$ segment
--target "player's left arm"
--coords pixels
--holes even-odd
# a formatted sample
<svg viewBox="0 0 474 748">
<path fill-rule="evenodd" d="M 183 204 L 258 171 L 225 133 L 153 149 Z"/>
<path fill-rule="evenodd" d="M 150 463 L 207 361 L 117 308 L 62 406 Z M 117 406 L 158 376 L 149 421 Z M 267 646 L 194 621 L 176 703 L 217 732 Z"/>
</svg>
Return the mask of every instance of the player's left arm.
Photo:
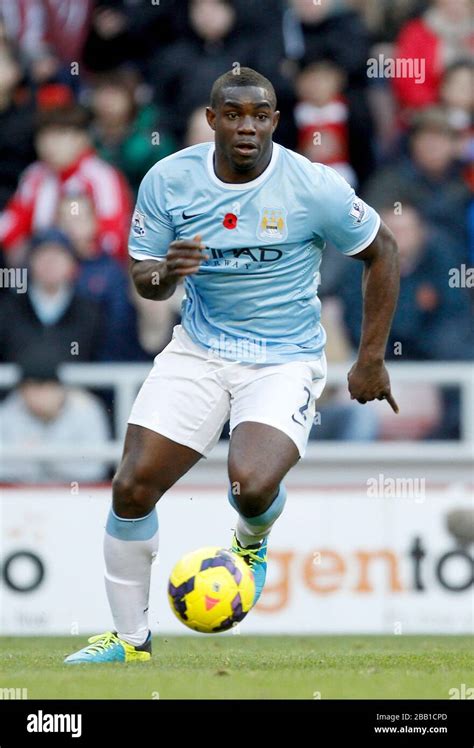
<svg viewBox="0 0 474 748">
<path fill-rule="evenodd" d="M 398 251 L 395 239 L 389 228 L 382 221 L 379 230 L 373 242 L 366 248 L 351 257 L 364 263 L 362 288 L 363 298 L 363 317 L 360 343 L 357 358 L 348 375 L 348 386 L 351 397 L 361 403 L 377 399 L 386 399 L 394 411 L 398 414 L 398 407 L 391 393 L 390 379 L 384 363 L 385 351 L 399 292 L 399 272 Z"/>
</svg>

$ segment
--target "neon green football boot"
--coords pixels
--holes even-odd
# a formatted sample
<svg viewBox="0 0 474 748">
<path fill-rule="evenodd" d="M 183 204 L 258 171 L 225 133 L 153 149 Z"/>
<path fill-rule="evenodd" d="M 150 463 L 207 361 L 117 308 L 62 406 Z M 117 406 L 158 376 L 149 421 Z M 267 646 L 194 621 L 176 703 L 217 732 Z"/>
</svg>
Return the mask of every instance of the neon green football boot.
<svg viewBox="0 0 474 748">
<path fill-rule="evenodd" d="M 152 646 L 151 645 L 151 631 L 143 645 L 137 646 L 132 645 L 117 636 L 117 633 L 109 631 L 103 634 L 90 637 L 88 646 L 68 656 L 64 661 L 65 664 L 99 663 L 120 662 L 124 663 L 135 662 L 145 662 L 151 659 Z"/>
</svg>

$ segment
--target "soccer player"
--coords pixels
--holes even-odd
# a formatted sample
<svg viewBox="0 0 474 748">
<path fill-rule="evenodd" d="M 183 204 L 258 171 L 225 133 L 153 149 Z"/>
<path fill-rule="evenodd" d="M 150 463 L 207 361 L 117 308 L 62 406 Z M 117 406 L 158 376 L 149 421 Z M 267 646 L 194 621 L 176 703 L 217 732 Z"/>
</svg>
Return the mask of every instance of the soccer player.
<svg viewBox="0 0 474 748">
<path fill-rule="evenodd" d="M 89 645 L 65 659 L 67 663 L 150 660 L 151 640 L 147 617 L 151 567 L 158 550 L 158 520 L 154 504 L 217 443 L 223 426 L 230 415 L 229 476 L 229 502 L 239 515 L 231 549 L 245 559 L 254 572 L 257 602 L 265 581 L 267 537 L 284 507 L 287 496 L 282 479 L 304 454 L 315 413 L 315 404 L 326 382 L 325 333 L 320 324 L 320 303 L 317 296 L 320 263 L 326 240 L 330 240 L 343 254 L 364 262 L 364 314 L 358 358 L 347 376 L 351 397 L 362 403 L 383 398 L 397 411 L 383 359 L 398 292 L 399 274 L 395 240 L 376 212 L 356 196 L 349 184 L 330 167 L 314 163 L 272 141 L 279 117 L 273 85 L 253 69 L 244 68 L 221 75 L 213 85 L 207 117 L 216 141 L 192 146 L 160 161 L 143 177 L 130 232 L 131 273 L 138 292 L 147 299 L 166 300 L 184 278 L 185 293 L 181 325 L 176 326 L 171 343 L 158 356 L 132 407 L 122 461 L 113 482 L 113 503 L 105 530 L 106 588 L 116 630 L 90 638 Z"/>
</svg>

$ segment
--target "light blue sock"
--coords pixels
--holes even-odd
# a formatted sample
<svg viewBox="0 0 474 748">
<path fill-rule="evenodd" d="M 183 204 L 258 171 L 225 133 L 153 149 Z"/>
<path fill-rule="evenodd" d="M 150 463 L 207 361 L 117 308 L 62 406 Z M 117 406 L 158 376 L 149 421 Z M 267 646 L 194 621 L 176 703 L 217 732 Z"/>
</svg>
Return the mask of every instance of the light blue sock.
<svg viewBox="0 0 474 748">
<path fill-rule="evenodd" d="M 118 517 L 111 508 L 108 516 L 104 541 L 105 573 L 105 584 L 116 631 L 119 637 L 136 646 L 141 644 L 146 640 L 148 633 L 148 605 L 151 570 L 151 566 L 157 555 L 158 549 L 158 518 L 155 508 L 143 518 L 129 519 Z"/>
<path fill-rule="evenodd" d="M 146 516 L 134 519 L 123 518 L 116 515 L 113 509 L 111 508 L 107 519 L 106 532 L 113 537 L 118 539 L 127 541 L 138 540 L 148 540 L 154 536 L 158 529 L 158 516 L 155 508 Z"/>
<path fill-rule="evenodd" d="M 283 511 L 286 502 L 287 494 L 285 486 L 280 484 L 279 492 L 269 507 L 262 514 L 252 517 L 246 517 L 240 514 L 239 507 L 236 497 L 229 488 L 228 497 L 229 502 L 239 514 L 236 530 L 237 538 L 241 544 L 245 546 L 252 545 L 257 543 L 269 534 L 271 528 Z"/>
</svg>

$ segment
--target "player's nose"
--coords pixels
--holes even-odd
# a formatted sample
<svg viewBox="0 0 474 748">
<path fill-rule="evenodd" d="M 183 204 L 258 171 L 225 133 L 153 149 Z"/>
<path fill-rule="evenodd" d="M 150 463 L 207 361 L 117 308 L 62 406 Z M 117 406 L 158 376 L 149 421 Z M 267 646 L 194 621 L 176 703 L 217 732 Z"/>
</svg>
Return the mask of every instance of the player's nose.
<svg viewBox="0 0 474 748">
<path fill-rule="evenodd" d="M 244 133 L 255 133 L 256 131 L 255 125 L 253 119 L 248 115 L 242 119 L 239 128 L 239 132 Z"/>
</svg>

